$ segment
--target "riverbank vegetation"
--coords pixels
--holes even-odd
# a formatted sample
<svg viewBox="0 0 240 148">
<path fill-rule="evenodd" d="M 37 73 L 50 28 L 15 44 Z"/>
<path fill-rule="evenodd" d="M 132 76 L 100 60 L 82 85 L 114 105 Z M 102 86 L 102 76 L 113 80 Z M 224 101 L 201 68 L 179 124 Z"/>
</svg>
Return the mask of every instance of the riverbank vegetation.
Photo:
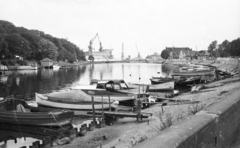
<svg viewBox="0 0 240 148">
<path fill-rule="evenodd" d="M 67 61 L 71 63 L 75 61 L 85 61 L 85 55 L 83 51 L 78 47 L 74 44 L 67 40 L 68 39 L 57 38 L 38 30 L 30 30 L 23 27 L 17 27 L 13 24 L 9 22 L 0 20 L 0 60 L 10 59 L 14 59 L 18 56 L 26 60 L 32 60 L 39 61 L 45 58 L 49 58 L 55 61 Z"/>
<path fill-rule="evenodd" d="M 216 40 L 211 43 L 210 44 L 207 50 L 211 57 L 240 57 L 240 38 L 238 38 L 236 39 L 231 41 L 225 40 L 222 43 L 218 44 L 218 42 Z M 171 49 L 172 48 L 167 48 L 169 49 L 164 49 L 161 53 L 161 57 L 164 59 L 168 59 L 170 55 Z M 198 52 L 200 53 L 199 54 L 206 52 L 203 50 Z M 197 55 L 190 55 L 197 57 Z M 195 54 L 197 54 L 196 50 L 194 53 Z M 175 50 L 177 50 L 176 48 Z M 178 49 L 180 50 L 182 49 Z M 179 52 L 181 51 L 177 51 Z M 174 52 L 173 54 L 175 54 Z M 175 56 L 177 56 L 176 54 Z"/>
</svg>

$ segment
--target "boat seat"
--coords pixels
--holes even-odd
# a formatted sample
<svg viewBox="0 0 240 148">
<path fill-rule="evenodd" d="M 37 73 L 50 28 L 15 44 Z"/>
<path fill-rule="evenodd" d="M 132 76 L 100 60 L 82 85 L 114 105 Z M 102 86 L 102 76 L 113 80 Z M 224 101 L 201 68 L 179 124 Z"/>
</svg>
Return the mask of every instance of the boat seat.
<svg viewBox="0 0 240 148">
<path fill-rule="evenodd" d="M 26 110 L 22 104 L 18 104 L 16 108 L 16 112 L 28 112 L 30 111 Z"/>
</svg>

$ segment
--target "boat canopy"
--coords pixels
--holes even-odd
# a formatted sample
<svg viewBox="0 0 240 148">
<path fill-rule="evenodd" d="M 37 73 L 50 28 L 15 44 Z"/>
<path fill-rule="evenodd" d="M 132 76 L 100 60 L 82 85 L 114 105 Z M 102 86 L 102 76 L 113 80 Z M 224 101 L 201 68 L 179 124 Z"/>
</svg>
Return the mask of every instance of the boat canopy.
<svg viewBox="0 0 240 148">
<path fill-rule="evenodd" d="M 87 102 L 91 101 L 91 96 L 87 94 L 81 90 L 65 90 L 67 91 L 54 92 L 47 95 L 48 99 L 57 100 L 62 100 L 72 102 Z"/>
</svg>

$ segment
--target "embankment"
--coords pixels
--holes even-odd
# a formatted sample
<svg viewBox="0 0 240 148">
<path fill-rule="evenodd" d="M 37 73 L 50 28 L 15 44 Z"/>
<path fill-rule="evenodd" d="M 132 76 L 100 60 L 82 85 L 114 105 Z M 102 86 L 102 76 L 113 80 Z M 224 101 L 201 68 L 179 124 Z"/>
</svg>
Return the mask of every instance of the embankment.
<svg viewBox="0 0 240 148">
<path fill-rule="evenodd" d="M 240 132 L 240 90 L 234 90 L 233 92 L 229 93 L 229 95 L 222 98 L 218 101 L 199 112 L 195 115 L 191 116 L 184 120 L 170 127 L 154 137 L 147 140 L 136 145 L 136 147 L 143 148 L 156 148 L 154 147 L 163 148 L 206 148 L 211 147 L 224 148 L 231 147 L 231 146 L 239 136 Z"/>
</svg>

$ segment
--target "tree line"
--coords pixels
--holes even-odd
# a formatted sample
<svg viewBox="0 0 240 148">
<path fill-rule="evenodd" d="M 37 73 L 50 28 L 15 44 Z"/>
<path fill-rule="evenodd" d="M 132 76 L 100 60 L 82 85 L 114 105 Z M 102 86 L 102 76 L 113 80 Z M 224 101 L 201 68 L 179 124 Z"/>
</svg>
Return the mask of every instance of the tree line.
<svg viewBox="0 0 240 148">
<path fill-rule="evenodd" d="M 230 42 L 228 40 L 224 40 L 222 43 L 218 44 L 216 40 L 211 43 L 208 48 L 208 52 L 211 53 L 209 54 L 215 57 L 240 57 L 240 38 L 238 38 Z"/>
<path fill-rule="evenodd" d="M 23 27 L 17 27 L 13 24 L 11 22 L 0 20 L 0 60 L 13 60 L 16 56 L 20 56 L 27 60 L 34 60 L 39 61 L 45 58 L 49 58 L 55 61 L 67 61 L 71 63 L 77 60 L 85 61 L 85 55 L 83 51 L 78 47 L 76 45 L 65 39 L 59 38 L 54 37 L 48 34 L 46 34 L 42 31 L 34 30 L 29 30 Z"/>
<path fill-rule="evenodd" d="M 222 43 L 218 44 L 216 40 L 210 43 L 207 50 L 210 55 L 210 56 L 215 57 L 240 57 L 240 38 L 236 38 L 238 39 L 232 40 L 230 43 L 228 40 L 224 40 Z M 171 51 L 167 49 L 164 49 L 161 53 L 161 57 L 164 59 L 168 59 L 169 56 Z M 201 52 L 203 51 L 198 51 Z"/>
</svg>

